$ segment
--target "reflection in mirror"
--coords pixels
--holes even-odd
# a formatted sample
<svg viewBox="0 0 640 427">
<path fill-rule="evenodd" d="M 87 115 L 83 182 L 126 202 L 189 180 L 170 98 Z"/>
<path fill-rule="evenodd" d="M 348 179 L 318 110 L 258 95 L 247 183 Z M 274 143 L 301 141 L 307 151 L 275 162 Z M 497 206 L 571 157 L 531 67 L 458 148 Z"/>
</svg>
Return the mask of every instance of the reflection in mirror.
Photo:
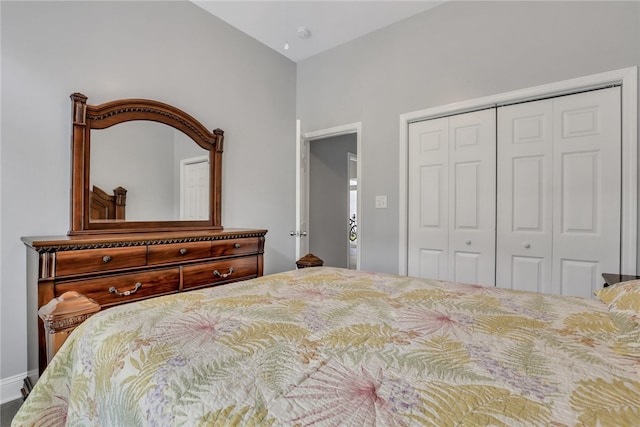
<svg viewBox="0 0 640 427">
<path fill-rule="evenodd" d="M 161 123 L 135 120 L 121 123 L 104 129 L 91 129 L 90 174 L 90 188 L 97 187 L 109 193 L 121 186 L 126 189 L 126 221 L 154 221 L 209 220 L 209 152 L 193 142 L 191 138 L 179 130 Z M 99 220 L 91 218 L 91 222 L 122 221 L 118 219 Z"/>
</svg>

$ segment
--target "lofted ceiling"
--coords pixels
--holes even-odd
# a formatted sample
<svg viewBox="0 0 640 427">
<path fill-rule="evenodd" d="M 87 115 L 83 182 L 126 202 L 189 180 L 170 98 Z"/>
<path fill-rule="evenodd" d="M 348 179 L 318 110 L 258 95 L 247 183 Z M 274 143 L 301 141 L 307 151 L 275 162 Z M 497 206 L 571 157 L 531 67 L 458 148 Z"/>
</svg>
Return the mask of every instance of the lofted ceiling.
<svg viewBox="0 0 640 427">
<path fill-rule="evenodd" d="M 234 27 L 296 62 L 337 46 L 441 4 L 446 0 L 387 1 L 383 0 L 366 1 L 362 0 L 313 1 L 309 0 L 273 1 L 266 0 L 258 1 L 237 0 L 233 1 L 202 0 L 190 0 L 195 4 Z M 298 33 L 299 26 L 309 30 L 309 38 L 299 38 Z M 289 49 L 284 48 L 285 42 L 289 44 Z"/>
</svg>

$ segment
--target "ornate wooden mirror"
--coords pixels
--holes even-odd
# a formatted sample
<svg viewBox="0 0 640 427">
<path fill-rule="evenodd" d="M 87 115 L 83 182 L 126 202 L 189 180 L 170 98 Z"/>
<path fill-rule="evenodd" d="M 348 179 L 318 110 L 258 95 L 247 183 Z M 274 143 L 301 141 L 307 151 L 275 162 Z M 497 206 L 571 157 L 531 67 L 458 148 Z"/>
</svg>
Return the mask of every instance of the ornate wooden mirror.
<svg viewBox="0 0 640 427">
<path fill-rule="evenodd" d="M 78 234 L 211 229 L 222 229 L 221 220 L 221 162 L 224 134 L 221 129 L 210 131 L 194 118 L 178 108 L 157 101 L 141 99 L 122 99 L 98 105 L 88 105 L 86 95 L 73 93 L 72 98 L 72 170 L 70 235 Z"/>
</svg>

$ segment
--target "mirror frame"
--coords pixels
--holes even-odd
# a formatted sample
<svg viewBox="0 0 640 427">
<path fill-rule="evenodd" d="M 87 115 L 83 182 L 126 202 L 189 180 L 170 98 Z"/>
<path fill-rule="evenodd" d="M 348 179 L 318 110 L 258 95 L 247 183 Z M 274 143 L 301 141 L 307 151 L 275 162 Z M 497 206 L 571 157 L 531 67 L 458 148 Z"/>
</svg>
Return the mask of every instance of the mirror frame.
<svg viewBox="0 0 640 427">
<path fill-rule="evenodd" d="M 221 195 L 222 159 L 224 133 L 220 128 L 210 131 L 194 118 L 180 109 L 158 101 L 143 99 L 122 99 L 98 105 L 87 105 L 87 96 L 74 92 L 71 96 L 72 104 L 72 131 L 71 222 L 69 235 L 103 233 L 121 233 L 149 231 L 205 230 L 221 230 Z M 89 201 L 90 173 L 91 130 L 104 129 L 122 123 L 135 120 L 153 121 L 165 124 L 183 132 L 201 147 L 209 152 L 210 207 L 208 220 L 188 221 L 133 221 L 91 222 Z"/>
</svg>

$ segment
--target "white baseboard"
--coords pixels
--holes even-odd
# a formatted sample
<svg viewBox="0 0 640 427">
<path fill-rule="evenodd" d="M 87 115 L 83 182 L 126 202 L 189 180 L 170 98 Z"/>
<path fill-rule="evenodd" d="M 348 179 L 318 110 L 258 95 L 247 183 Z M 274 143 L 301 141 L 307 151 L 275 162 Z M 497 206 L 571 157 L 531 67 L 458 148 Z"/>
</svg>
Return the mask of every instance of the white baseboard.
<svg viewBox="0 0 640 427">
<path fill-rule="evenodd" d="M 0 404 L 2 404 L 18 399 L 22 398 L 21 390 L 23 386 L 23 382 L 26 377 L 29 376 L 32 378 L 37 377 L 37 371 L 34 370 L 33 372 L 25 373 L 16 375 L 11 377 L 5 378 L 0 379 Z"/>
</svg>

